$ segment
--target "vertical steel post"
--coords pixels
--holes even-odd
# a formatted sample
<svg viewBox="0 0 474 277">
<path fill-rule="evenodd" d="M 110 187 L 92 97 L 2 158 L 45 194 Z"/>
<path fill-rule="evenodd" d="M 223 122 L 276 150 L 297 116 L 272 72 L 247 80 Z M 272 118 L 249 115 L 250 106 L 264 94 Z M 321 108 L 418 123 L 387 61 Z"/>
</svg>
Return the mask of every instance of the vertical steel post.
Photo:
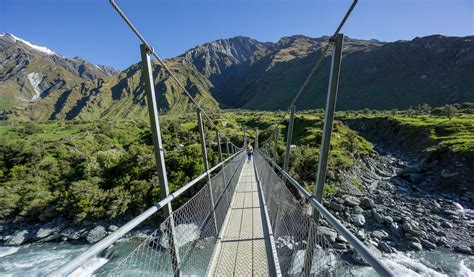
<svg viewBox="0 0 474 277">
<path fill-rule="evenodd" d="M 258 149 L 259 147 L 258 141 L 259 143 L 258 139 L 259 131 L 257 127 L 256 131 L 255 142 L 255 149 Z"/>
<path fill-rule="evenodd" d="M 309 221 L 307 241 L 306 249 L 304 257 L 303 273 L 302 276 L 311 276 L 311 270 L 313 258 L 313 254 L 315 243 L 317 239 L 317 236 L 315 239 L 316 230 L 317 226 L 313 221 Z"/>
<path fill-rule="evenodd" d="M 222 151 L 221 143 L 220 134 L 218 130 L 216 130 L 216 135 L 218 147 L 219 159 L 220 162 L 223 162 L 223 158 Z"/>
<path fill-rule="evenodd" d="M 338 34 L 335 39 L 335 47 L 333 51 L 327 98 L 325 113 L 325 117 L 320 151 L 320 155 L 316 180 L 316 191 L 315 196 L 317 201 L 321 203 L 322 199 L 326 175 L 329 151 L 330 151 L 330 143 L 332 131 L 337 96 L 339 79 L 341 63 L 344 34 Z M 314 216 L 316 224 L 318 224 L 320 215 L 318 211 L 315 211 Z"/>
<path fill-rule="evenodd" d="M 199 131 L 201 146 L 203 161 L 204 166 L 204 170 L 207 172 L 209 169 L 208 159 L 207 152 L 205 137 L 201 111 L 197 111 L 197 115 Z"/>
<path fill-rule="evenodd" d="M 222 162 L 222 167 L 223 183 L 223 187 L 225 190 L 226 186 L 226 178 L 224 168 L 225 166 L 223 162 L 223 157 L 221 143 L 220 134 L 218 130 L 216 130 L 217 144 L 218 144 L 219 160 L 221 164 Z"/>
<path fill-rule="evenodd" d="M 274 143 L 273 156 L 273 160 L 275 163 L 276 165 L 277 161 L 277 151 L 279 136 L 279 128 L 276 128 L 274 131 Z M 274 169 L 274 164 L 273 167 Z"/>
<path fill-rule="evenodd" d="M 201 111 L 197 110 L 197 115 L 199 131 L 201 146 L 203 161 L 204 165 L 204 169 L 207 173 L 210 194 L 210 198 L 213 211 L 213 216 L 216 234 L 217 236 L 219 233 L 217 227 L 217 225 L 215 213 L 215 204 L 213 196 L 213 191 L 210 174 L 209 173 L 209 168 L 207 151 L 206 146 L 205 136 L 203 123 L 202 119 L 202 115 Z"/>
<path fill-rule="evenodd" d="M 291 145 L 293 132 L 294 121 L 295 113 L 295 106 L 294 104 L 291 108 L 291 112 L 289 122 L 287 136 L 286 146 L 286 150 L 285 155 L 283 168 L 285 172 L 288 172 Z"/>
<path fill-rule="evenodd" d="M 162 142 L 157 103 L 153 79 L 151 60 L 149 53 L 150 49 L 149 50 L 145 44 L 141 44 L 140 47 L 141 53 L 143 74 L 142 75 L 145 82 L 145 87 L 147 102 L 149 116 L 153 142 L 156 162 L 157 164 L 161 198 L 162 199 L 166 198 L 169 194 L 168 182 L 164 154 L 164 150 Z M 176 246 L 175 239 L 174 220 L 173 220 L 171 203 L 169 203 L 163 209 L 165 216 L 171 215 L 169 222 L 170 235 L 169 237 L 171 254 L 173 261 L 173 267 L 175 275 L 179 275 L 179 265 L 180 263 L 178 250 Z"/>
<path fill-rule="evenodd" d="M 248 129 L 244 128 L 244 143 L 243 147 L 245 148 L 246 147 L 248 143 L 247 138 L 247 134 L 246 130 Z"/>
<path fill-rule="evenodd" d="M 229 139 L 226 138 L 226 151 L 227 155 L 230 155 L 230 153 L 229 150 L 230 152 L 229 145 Z"/>
</svg>

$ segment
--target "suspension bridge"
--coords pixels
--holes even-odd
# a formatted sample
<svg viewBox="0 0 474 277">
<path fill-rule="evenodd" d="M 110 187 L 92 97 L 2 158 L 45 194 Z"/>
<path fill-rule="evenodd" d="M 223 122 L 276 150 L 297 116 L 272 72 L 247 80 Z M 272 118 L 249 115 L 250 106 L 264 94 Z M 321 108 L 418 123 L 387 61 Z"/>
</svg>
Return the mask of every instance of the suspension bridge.
<svg viewBox="0 0 474 277">
<path fill-rule="evenodd" d="M 138 244 L 128 255 L 105 266 L 98 274 L 112 276 L 317 276 L 342 276 L 351 275 L 351 265 L 344 260 L 340 251 L 334 248 L 326 230 L 338 233 L 380 276 L 394 276 L 388 267 L 375 255 L 322 205 L 322 199 L 338 85 L 342 55 L 343 37 L 339 32 L 356 4 L 355 0 L 350 7 L 290 105 L 285 157 L 283 167 L 278 166 L 276 160 L 279 129 L 259 146 L 258 130 L 256 129 L 254 158 L 247 161 L 245 148 L 250 138 L 245 130 L 242 135 L 243 145 L 237 146 L 218 127 L 207 113 L 196 101 L 160 58 L 114 1 L 110 0 L 112 5 L 142 42 L 140 47 L 144 81 L 162 200 L 50 274 L 54 276 L 68 276 L 93 258 L 102 254 L 119 240 L 161 210 L 167 218 L 155 225 L 155 230 Z M 179 85 L 197 108 L 197 118 L 203 161 L 205 172 L 172 193 L 168 190 L 168 181 L 151 62 L 152 55 Z M 317 171 L 316 190 L 314 196 L 288 174 L 288 168 L 295 113 L 295 103 L 331 46 L 333 50 L 320 158 Z M 206 136 L 203 119 L 207 120 L 216 133 L 219 163 L 211 168 L 208 163 Z M 174 210 L 172 205 L 177 198 L 191 191 L 195 192 L 186 203 Z M 286 117 L 287 113 L 276 123 L 281 124 Z"/>
</svg>

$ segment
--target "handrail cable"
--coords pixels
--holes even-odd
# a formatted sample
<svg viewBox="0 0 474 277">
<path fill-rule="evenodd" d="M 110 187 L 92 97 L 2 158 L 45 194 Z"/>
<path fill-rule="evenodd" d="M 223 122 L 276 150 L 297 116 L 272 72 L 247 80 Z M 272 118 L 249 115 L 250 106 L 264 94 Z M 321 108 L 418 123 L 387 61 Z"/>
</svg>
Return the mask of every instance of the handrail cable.
<svg viewBox="0 0 474 277">
<path fill-rule="evenodd" d="M 115 0 L 109 0 L 110 3 L 119 14 L 122 18 L 136 35 L 149 50 L 149 51 L 163 67 L 165 70 L 185 93 L 192 102 L 201 112 L 209 121 L 212 126 L 225 138 L 234 146 L 240 148 L 234 144 L 232 142 L 226 135 L 223 131 L 221 131 L 218 127 L 208 115 L 205 111 L 197 102 L 187 90 L 184 85 L 180 82 L 174 74 L 164 62 L 157 54 L 153 47 L 148 43 L 138 30 L 115 2 Z"/>
<path fill-rule="evenodd" d="M 370 249 L 366 246 L 334 216 L 320 203 L 316 199 L 314 195 L 309 192 L 302 186 L 291 176 L 279 166 L 267 155 L 263 152 L 257 150 L 257 153 L 261 155 L 269 164 L 274 166 L 277 171 L 295 188 L 296 188 L 312 207 L 316 208 L 320 212 L 330 225 L 336 229 L 342 237 L 344 237 L 350 244 L 364 259 L 380 276 L 394 276 L 393 272 L 376 256 L 372 253 Z"/>
<path fill-rule="evenodd" d="M 229 156 L 226 160 L 219 163 L 207 171 L 198 176 L 188 183 L 167 196 L 166 198 L 162 199 L 157 203 L 139 215 L 134 218 L 124 225 L 98 242 L 91 246 L 85 251 L 71 260 L 64 264 L 58 269 L 48 274 L 51 276 L 65 276 L 69 274 L 79 267 L 91 258 L 95 256 L 121 238 L 131 230 L 143 222 L 155 213 L 189 189 L 197 184 L 202 180 L 203 180 L 211 173 L 219 169 L 223 165 L 239 155 L 243 151 L 241 150 Z"/>
</svg>

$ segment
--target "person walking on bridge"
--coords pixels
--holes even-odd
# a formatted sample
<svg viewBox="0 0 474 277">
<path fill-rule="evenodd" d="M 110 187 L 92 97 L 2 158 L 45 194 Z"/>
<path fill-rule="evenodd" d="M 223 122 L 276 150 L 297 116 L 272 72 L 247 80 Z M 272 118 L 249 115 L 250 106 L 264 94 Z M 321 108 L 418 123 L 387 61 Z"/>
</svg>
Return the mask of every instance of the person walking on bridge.
<svg viewBox="0 0 474 277">
<path fill-rule="evenodd" d="M 248 143 L 247 148 L 247 152 L 248 162 L 250 162 L 252 158 L 253 152 L 253 147 L 251 143 Z"/>
</svg>

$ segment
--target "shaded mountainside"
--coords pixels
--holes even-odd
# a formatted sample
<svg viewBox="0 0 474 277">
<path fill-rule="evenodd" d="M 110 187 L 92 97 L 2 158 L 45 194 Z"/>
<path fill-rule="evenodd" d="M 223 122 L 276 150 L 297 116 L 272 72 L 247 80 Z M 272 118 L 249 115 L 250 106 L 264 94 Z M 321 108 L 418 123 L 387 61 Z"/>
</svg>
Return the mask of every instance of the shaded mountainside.
<svg viewBox="0 0 474 277">
<path fill-rule="evenodd" d="M 338 110 L 353 110 L 366 108 L 381 109 L 402 109 L 422 103 L 427 103 L 433 106 L 440 106 L 448 103 L 474 101 L 474 80 L 469 76 L 474 76 L 474 37 L 461 38 L 438 36 L 431 36 L 407 41 L 401 41 L 383 44 L 373 41 L 359 41 L 346 38 L 343 58 L 338 101 Z M 281 58 L 277 55 L 272 56 L 266 64 L 275 66 L 264 67 L 266 72 L 256 76 L 246 87 L 243 93 L 253 96 L 243 107 L 253 109 L 281 109 L 286 107 L 296 93 L 317 56 L 321 44 L 297 57 L 291 55 L 294 51 L 279 50 L 283 53 Z M 330 62 L 330 57 L 327 57 L 297 103 L 299 109 L 319 108 L 323 107 L 326 95 Z M 292 47 L 304 45 L 308 40 L 300 40 Z"/>
<path fill-rule="evenodd" d="M 338 109 L 349 110 L 366 108 L 379 109 L 403 109 L 423 103 L 435 106 L 458 102 L 474 102 L 474 37 L 450 37 L 434 35 L 407 41 L 386 43 L 375 40 L 362 40 L 345 38 L 338 104 Z M 66 59 L 48 49 L 42 51 L 9 35 L 0 36 L 0 76 L 1 80 L 0 89 L 0 113 L 4 110 L 2 118 L 26 120 L 120 118 L 142 117 L 146 113 L 140 63 L 135 64 L 120 73 L 103 66 L 95 66 L 78 58 Z M 261 110 L 285 109 L 298 90 L 314 62 L 327 42 L 328 37 L 314 38 L 299 35 L 283 38 L 275 43 L 258 41 L 245 37 L 222 39 L 197 46 L 176 57 L 165 61 L 173 72 L 202 105 L 209 109 L 226 108 L 241 108 Z M 182 89 L 158 65 L 154 65 L 156 69 L 154 78 L 160 108 L 164 111 L 175 112 L 188 111 L 192 108 Z M 330 53 L 328 53 L 316 74 L 296 104 L 299 109 L 311 109 L 324 107 L 330 64 Z"/>
</svg>

